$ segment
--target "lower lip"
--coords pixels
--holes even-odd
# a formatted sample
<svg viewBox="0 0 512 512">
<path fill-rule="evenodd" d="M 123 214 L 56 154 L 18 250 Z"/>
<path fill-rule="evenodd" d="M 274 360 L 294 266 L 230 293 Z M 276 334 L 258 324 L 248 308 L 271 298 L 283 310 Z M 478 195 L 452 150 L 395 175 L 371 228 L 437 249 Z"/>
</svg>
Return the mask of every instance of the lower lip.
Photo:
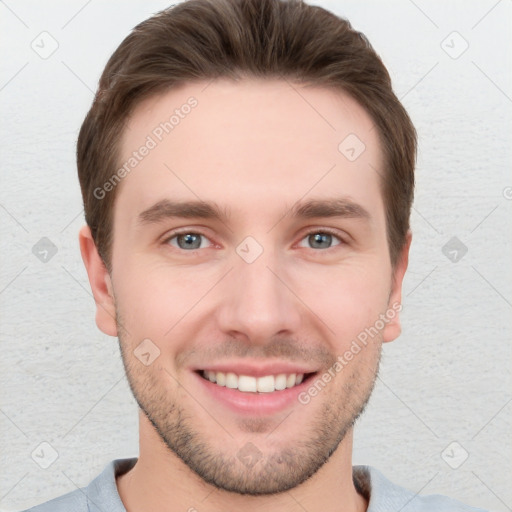
<svg viewBox="0 0 512 512">
<path fill-rule="evenodd" d="M 300 384 L 293 387 L 278 391 L 268 393 L 248 392 L 242 392 L 238 390 L 217 385 L 202 377 L 197 372 L 193 372 L 200 385 L 216 400 L 220 402 L 231 410 L 239 414 L 256 415 L 266 415 L 279 412 L 293 405 L 299 404 L 298 395 L 308 387 L 310 379 L 312 375 Z"/>
</svg>

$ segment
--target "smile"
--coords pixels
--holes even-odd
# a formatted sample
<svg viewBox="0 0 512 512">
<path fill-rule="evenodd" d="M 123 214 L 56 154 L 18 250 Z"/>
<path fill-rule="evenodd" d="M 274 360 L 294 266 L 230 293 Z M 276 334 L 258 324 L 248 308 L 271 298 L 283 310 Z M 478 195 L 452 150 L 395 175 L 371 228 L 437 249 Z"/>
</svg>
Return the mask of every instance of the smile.
<svg viewBox="0 0 512 512">
<path fill-rule="evenodd" d="M 238 375 L 232 372 L 226 372 L 202 370 L 200 374 L 204 378 L 219 386 L 238 390 L 242 392 L 255 393 L 271 393 L 277 391 L 281 391 L 288 388 L 292 388 L 302 383 L 305 374 L 301 373 L 297 374 L 296 373 L 271 375 L 266 375 L 258 377 L 243 375 Z"/>
</svg>

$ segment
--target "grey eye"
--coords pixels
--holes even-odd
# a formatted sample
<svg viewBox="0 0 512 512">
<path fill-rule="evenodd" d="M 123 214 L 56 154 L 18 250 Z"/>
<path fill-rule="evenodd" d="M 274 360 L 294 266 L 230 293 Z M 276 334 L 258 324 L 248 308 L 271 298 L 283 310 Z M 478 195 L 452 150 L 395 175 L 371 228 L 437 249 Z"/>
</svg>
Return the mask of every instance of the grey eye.
<svg viewBox="0 0 512 512">
<path fill-rule="evenodd" d="M 334 245 L 338 245 L 342 241 L 337 237 L 329 233 L 318 231 L 320 232 L 311 233 L 305 236 L 303 240 L 307 240 L 308 246 L 315 249 L 327 249 L 333 246 L 333 243 L 336 238 L 339 242 L 334 244 Z"/>
<path fill-rule="evenodd" d="M 169 239 L 168 242 L 175 247 L 186 250 L 192 250 L 201 248 L 202 239 L 204 236 L 198 233 L 191 233 L 184 233 L 178 234 Z M 177 244 L 173 243 L 174 240 L 176 240 Z"/>
</svg>

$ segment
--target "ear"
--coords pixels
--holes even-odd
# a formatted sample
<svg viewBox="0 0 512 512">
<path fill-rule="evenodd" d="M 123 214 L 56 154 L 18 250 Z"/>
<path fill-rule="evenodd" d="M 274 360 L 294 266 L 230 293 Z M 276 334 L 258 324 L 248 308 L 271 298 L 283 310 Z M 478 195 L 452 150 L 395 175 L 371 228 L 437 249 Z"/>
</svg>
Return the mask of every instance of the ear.
<svg viewBox="0 0 512 512">
<path fill-rule="evenodd" d="M 392 286 L 387 308 L 386 316 L 389 320 L 386 324 L 383 330 L 383 342 L 390 342 L 397 338 L 401 333 L 400 311 L 402 310 L 401 299 L 402 301 L 402 286 L 403 280 L 408 264 L 409 252 L 412 239 L 412 232 L 409 230 L 406 237 L 406 241 L 401 251 L 397 262 L 393 270 L 392 277 Z"/>
<path fill-rule="evenodd" d="M 96 323 L 99 329 L 106 334 L 112 336 L 117 336 L 116 313 L 113 293 L 113 289 L 110 276 L 98 252 L 89 227 L 84 225 L 80 230 L 79 235 L 79 241 L 82 258 L 87 272 L 91 288 L 96 305 Z"/>
</svg>

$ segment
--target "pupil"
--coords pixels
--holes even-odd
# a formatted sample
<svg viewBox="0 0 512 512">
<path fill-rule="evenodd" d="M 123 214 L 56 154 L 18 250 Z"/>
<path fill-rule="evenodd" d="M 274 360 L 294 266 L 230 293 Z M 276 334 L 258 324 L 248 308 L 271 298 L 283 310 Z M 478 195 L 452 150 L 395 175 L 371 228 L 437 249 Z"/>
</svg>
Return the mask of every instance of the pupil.
<svg viewBox="0 0 512 512">
<path fill-rule="evenodd" d="M 178 239 L 178 245 L 182 248 L 191 248 L 195 249 L 200 247 L 200 239 L 198 235 L 196 234 L 191 234 L 187 233 L 189 234 L 181 235 Z M 182 245 L 181 241 L 185 241 Z"/>
<path fill-rule="evenodd" d="M 312 246 L 316 248 L 329 248 L 328 247 L 330 244 L 332 237 L 330 234 L 326 233 L 317 233 L 312 235 L 311 234 L 312 240 Z M 327 243 L 327 247 L 325 245 L 325 243 Z M 324 245 L 321 244 L 324 243 Z"/>
</svg>

